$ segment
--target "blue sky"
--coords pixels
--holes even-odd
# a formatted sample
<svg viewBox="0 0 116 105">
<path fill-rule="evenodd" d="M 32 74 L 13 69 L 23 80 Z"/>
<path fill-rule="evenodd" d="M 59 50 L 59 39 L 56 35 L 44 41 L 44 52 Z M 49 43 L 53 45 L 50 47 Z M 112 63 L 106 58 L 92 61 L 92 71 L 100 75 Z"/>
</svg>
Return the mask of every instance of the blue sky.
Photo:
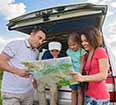
<svg viewBox="0 0 116 105">
<path fill-rule="evenodd" d="M 115 39 L 116 41 L 116 23 L 115 19 L 116 15 L 116 0 L 0 0 L 0 51 L 1 51 L 7 42 L 14 39 L 25 38 L 29 36 L 22 33 L 14 31 L 10 31 L 8 30 L 6 25 L 8 22 L 8 20 L 21 15 L 27 13 L 38 10 L 46 8 L 48 8 L 63 5 L 73 4 L 78 3 L 88 3 L 86 2 L 97 4 L 104 4 L 108 5 L 109 9 L 108 10 L 107 16 L 104 23 L 103 30 L 104 34 L 111 35 L 107 37 L 111 38 L 109 39 L 111 40 Z"/>
</svg>

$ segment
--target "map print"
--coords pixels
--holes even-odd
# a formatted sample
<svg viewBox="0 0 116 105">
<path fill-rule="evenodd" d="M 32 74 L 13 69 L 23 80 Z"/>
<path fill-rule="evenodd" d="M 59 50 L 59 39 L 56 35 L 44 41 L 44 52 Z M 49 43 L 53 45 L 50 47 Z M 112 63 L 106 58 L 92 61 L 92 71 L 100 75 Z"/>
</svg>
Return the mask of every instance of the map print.
<svg viewBox="0 0 116 105">
<path fill-rule="evenodd" d="M 72 64 L 71 58 L 69 57 L 63 57 L 61 58 L 57 58 L 45 60 L 40 60 L 32 62 L 33 61 L 26 61 L 21 63 L 24 65 L 29 71 L 30 69 L 30 72 L 37 81 L 47 83 L 50 85 L 58 84 L 56 85 L 61 86 L 65 86 L 77 83 L 77 81 L 76 83 L 72 77 L 71 78 L 70 72 L 74 70 Z"/>
</svg>

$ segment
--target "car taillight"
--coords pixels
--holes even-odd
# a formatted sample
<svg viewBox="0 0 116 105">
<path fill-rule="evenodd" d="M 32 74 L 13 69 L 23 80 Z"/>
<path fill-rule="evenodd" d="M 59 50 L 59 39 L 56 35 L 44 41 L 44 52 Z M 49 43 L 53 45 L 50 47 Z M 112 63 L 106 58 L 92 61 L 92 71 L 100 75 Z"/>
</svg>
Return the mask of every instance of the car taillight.
<svg viewBox="0 0 116 105">
<path fill-rule="evenodd" d="M 110 101 L 112 102 L 116 102 L 116 92 L 109 92 L 110 94 Z"/>
<path fill-rule="evenodd" d="M 113 77 L 109 77 L 106 79 L 107 87 L 107 88 L 110 94 L 110 101 L 112 102 L 116 102 L 116 77 L 111 76 Z"/>
</svg>

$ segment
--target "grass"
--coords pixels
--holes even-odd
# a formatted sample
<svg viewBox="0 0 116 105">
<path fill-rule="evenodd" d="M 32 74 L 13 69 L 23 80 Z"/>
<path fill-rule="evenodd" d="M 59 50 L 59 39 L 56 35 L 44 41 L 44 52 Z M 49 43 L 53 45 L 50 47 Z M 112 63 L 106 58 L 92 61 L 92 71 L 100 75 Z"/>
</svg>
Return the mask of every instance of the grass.
<svg viewBox="0 0 116 105">
<path fill-rule="evenodd" d="M 2 75 L 2 73 L 3 75 L 2 70 L 0 70 L 0 89 L 1 89 L 1 85 Z M 0 105 L 2 105 L 1 94 L 1 90 L 0 92 Z"/>
</svg>

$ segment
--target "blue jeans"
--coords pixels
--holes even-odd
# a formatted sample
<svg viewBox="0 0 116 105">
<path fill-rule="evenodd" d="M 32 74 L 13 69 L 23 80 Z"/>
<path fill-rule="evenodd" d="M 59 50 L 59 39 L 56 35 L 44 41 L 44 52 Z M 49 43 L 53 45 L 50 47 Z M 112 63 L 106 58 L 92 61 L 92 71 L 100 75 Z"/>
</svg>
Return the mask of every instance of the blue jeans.
<svg viewBox="0 0 116 105">
<path fill-rule="evenodd" d="M 101 99 L 103 100 L 93 98 L 88 96 L 85 96 L 84 103 L 84 105 L 110 105 L 110 103 L 109 99 Z"/>
<path fill-rule="evenodd" d="M 80 84 L 73 84 L 75 85 L 70 85 L 70 87 L 72 90 L 76 90 L 80 88 Z"/>
</svg>

